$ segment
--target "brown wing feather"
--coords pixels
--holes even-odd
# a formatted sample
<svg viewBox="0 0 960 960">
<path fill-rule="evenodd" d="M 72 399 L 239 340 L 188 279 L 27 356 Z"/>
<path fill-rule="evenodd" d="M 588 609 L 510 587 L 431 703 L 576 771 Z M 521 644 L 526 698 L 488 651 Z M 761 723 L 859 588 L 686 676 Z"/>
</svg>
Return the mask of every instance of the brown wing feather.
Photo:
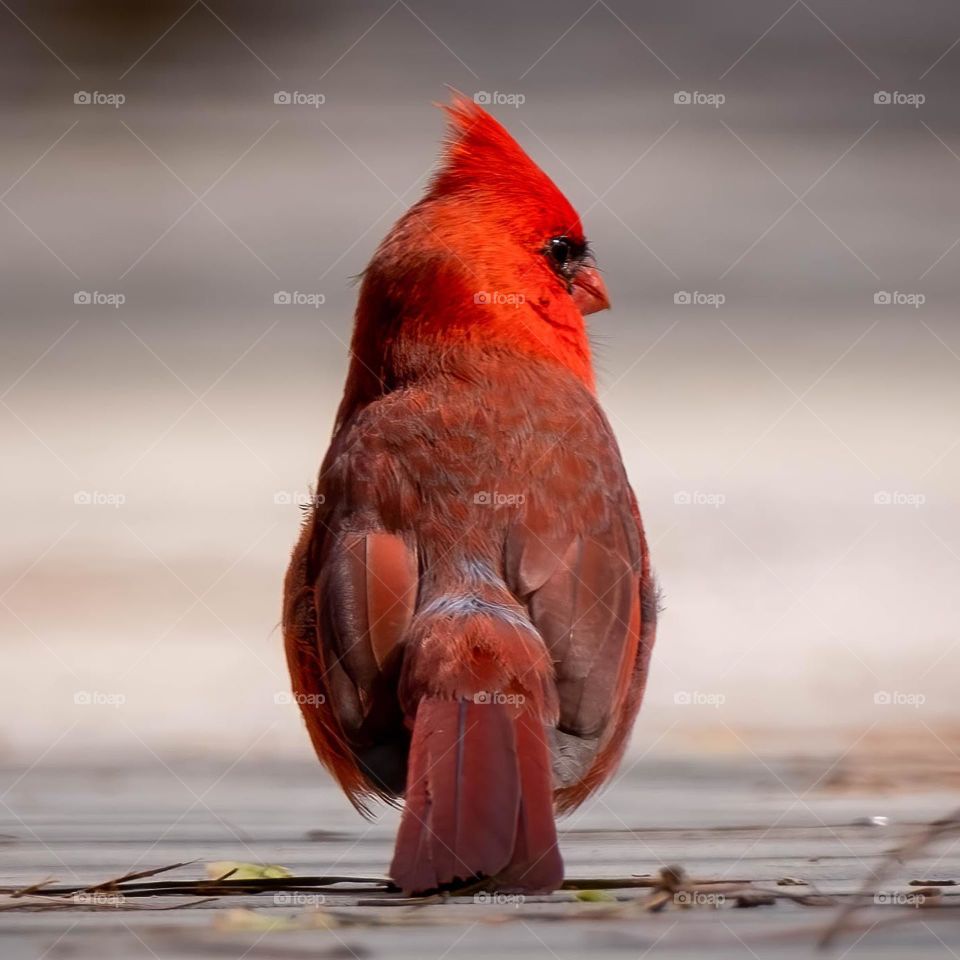
<svg viewBox="0 0 960 960">
<path fill-rule="evenodd" d="M 388 799 L 403 792 L 409 738 L 396 697 L 396 680 L 400 666 L 400 648 L 413 615 L 418 581 L 416 554 L 400 536 L 380 531 L 331 534 L 319 513 L 306 524 L 287 575 L 284 626 L 287 655 L 295 692 L 319 759 L 331 770 L 355 805 L 365 810 L 364 797 L 377 794 Z"/>
<path fill-rule="evenodd" d="M 634 543 L 639 568 L 638 589 L 634 594 L 631 606 L 627 643 L 615 687 L 611 692 L 611 700 L 615 706 L 602 736 L 594 741 L 581 741 L 575 738 L 574 755 L 579 757 L 579 775 L 561 783 L 556 793 L 557 809 L 562 813 L 576 808 L 610 776 L 623 755 L 642 701 L 649 669 L 649 664 L 656 636 L 658 596 L 640 515 L 633 492 L 628 487 L 628 522 L 638 535 Z M 587 747 L 577 751 L 579 745 Z M 558 739 L 564 736 L 558 732 Z"/>
<path fill-rule="evenodd" d="M 339 656 L 362 696 L 371 691 L 379 675 L 400 643 L 412 619 L 417 589 L 417 556 L 398 535 L 375 531 L 363 533 L 350 532 L 334 538 L 326 563 L 329 572 L 323 592 L 323 602 L 329 610 Z"/>
<path fill-rule="evenodd" d="M 370 814 L 364 799 L 371 791 L 357 764 L 350 743 L 334 705 L 331 677 L 326 664 L 331 657 L 323 642 L 316 599 L 316 570 L 315 551 L 318 526 L 315 515 L 305 524 L 289 565 L 285 581 L 283 620 L 285 649 L 293 690 L 305 722 L 313 746 L 320 760 L 330 771 L 360 812 Z"/>
<path fill-rule="evenodd" d="M 546 643 L 554 663 L 560 713 L 553 739 L 553 761 L 557 803 L 563 810 L 576 806 L 611 774 L 626 745 L 641 698 L 654 634 L 656 603 L 642 523 L 611 430 L 597 407 L 569 418 L 569 412 L 543 411 L 537 424 L 538 435 L 551 439 L 559 433 L 566 442 L 550 446 L 550 468 L 536 479 L 543 487 L 536 500 L 510 528 L 505 547 L 505 571 L 512 590 L 526 605 L 531 619 Z M 538 465 L 547 463 L 546 454 L 539 454 Z"/>
</svg>

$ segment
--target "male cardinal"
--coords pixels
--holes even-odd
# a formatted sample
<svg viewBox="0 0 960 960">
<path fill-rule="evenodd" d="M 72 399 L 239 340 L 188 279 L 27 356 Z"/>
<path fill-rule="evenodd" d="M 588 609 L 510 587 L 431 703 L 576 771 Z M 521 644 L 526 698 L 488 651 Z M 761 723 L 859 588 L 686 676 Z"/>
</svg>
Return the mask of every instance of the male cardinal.
<svg viewBox="0 0 960 960">
<path fill-rule="evenodd" d="M 390 874 L 408 895 L 482 884 L 491 889 L 533 892 L 555 890 L 564 878 L 553 813 L 572 810 L 609 777 L 620 760 L 641 700 L 655 633 L 655 591 L 641 518 L 610 427 L 597 401 L 584 315 L 610 306 L 572 205 L 496 120 L 474 103 L 457 96 L 448 107 L 449 142 L 427 193 L 391 230 L 363 274 L 346 386 L 314 499 L 285 578 L 284 635 L 293 688 L 316 752 L 360 812 L 367 815 L 371 798 L 405 801 Z"/>
</svg>

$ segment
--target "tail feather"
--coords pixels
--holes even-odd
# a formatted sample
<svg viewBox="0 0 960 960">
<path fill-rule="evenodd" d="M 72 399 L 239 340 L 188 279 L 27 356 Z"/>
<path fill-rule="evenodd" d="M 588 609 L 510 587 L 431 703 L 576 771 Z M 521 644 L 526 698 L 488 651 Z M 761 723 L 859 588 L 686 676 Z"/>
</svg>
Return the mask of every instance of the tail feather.
<svg viewBox="0 0 960 960">
<path fill-rule="evenodd" d="M 405 806 L 400 828 L 396 840 L 394 858 L 389 874 L 406 892 L 423 891 L 436 887 L 436 872 L 434 863 L 432 838 L 428 825 L 432 819 L 431 800 L 427 775 L 414 775 L 414 771 L 428 770 L 430 766 L 426 731 L 419 731 L 412 741 L 408 762 L 408 781 Z M 402 870 L 398 872 L 398 863 L 402 865 Z"/>
<path fill-rule="evenodd" d="M 483 705 L 461 699 L 456 701 L 428 701 L 424 722 L 429 724 L 428 777 L 431 795 L 429 826 L 436 874 L 441 883 L 466 880 L 478 874 L 491 875 L 502 867 L 514 845 L 519 799 L 519 780 L 510 718 L 499 709 L 485 715 Z M 489 795 L 493 783 L 498 806 L 491 812 Z"/>
<path fill-rule="evenodd" d="M 485 878 L 501 889 L 554 890 L 562 880 L 562 864 L 556 842 L 548 752 L 540 720 L 517 704 L 427 697 L 417 707 L 409 765 L 407 797 L 390 872 L 395 882 L 409 894 L 449 888 Z"/>
<path fill-rule="evenodd" d="M 516 718 L 515 731 L 521 781 L 521 797 L 516 842 L 509 867 L 501 874 L 499 886 L 504 889 L 530 890 L 554 890 L 563 880 L 563 863 L 558 849 L 554 817 L 552 773 L 549 750 L 543 724 L 527 712 L 523 712 Z"/>
</svg>

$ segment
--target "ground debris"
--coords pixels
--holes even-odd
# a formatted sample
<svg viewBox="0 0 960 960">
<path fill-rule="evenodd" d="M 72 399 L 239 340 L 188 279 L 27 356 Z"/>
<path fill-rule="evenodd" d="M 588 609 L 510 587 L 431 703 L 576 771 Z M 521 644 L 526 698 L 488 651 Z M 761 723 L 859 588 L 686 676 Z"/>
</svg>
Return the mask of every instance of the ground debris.
<svg viewBox="0 0 960 960">
<path fill-rule="evenodd" d="M 936 840 L 960 834 L 960 808 L 931 823 L 886 856 L 870 874 L 857 895 L 847 898 L 835 917 L 820 938 L 818 946 L 824 950 L 830 947 L 843 932 L 856 929 L 852 923 L 852 915 L 861 907 L 871 903 L 877 905 L 888 901 L 891 905 L 937 907 L 944 903 L 942 892 L 938 888 L 940 884 L 927 886 L 920 881 L 910 881 L 911 886 L 924 885 L 925 889 L 903 896 L 902 903 L 897 898 L 877 892 L 881 883 L 888 877 L 895 864 L 900 864 L 918 856 L 931 846 Z"/>
<path fill-rule="evenodd" d="M 591 878 L 570 877 L 555 894 L 536 896 L 508 894 L 488 890 L 489 882 L 480 882 L 456 891 L 420 897 L 405 897 L 387 877 L 334 875 L 294 876 L 285 867 L 219 860 L 205 865 L 206 878 L 180 880 L 160 875 L 197 863 L 189 861 L 129 873 L 93 884 L 57 884 L 49 877 L 22 888 L 0 888 L 0 910 L 129 910 L 144 909 L 167 910 L 208 904 L 229 897 L 273 894 L 273 907 L 289 905 L 294 909 L 283 917 L 244 906 L 222 911 L 215 920 L 218 929 L 277 930 L 330 928 L 334 926 L 381 926 L 462 922 L 453 912 L 423 912 L 425 907 L 444 905 L 463 907 L 490 905 L 500 910 L 484 910 L 477 923 L 503 923 L 521 916 L 519 906 L 552 905 L 563 910 L 536 912 L 540 920 L 567 920 L 576 906 L 576 915 L 585 919 L 627 918 L 640 912 L 657 912 L 668 907 L 682 909 L 757 906 L 786 900 L 809 906 L 830 905 L 834 899 L 822 896 L 804 881 L 784 877 L 779 888 L 768 889 L 750 880 L 693 878 L 679 864 L 662 868 L 656 875 L 607 876 Z M 176 898 L 176 902 L 148 905 L 143 901 L 157 897 Z M 784 890 L 783 885 L 805 885 L 811 892 L 795 893 Z M 332 904 L 327 895 L 343 898 Z"/>
<path fill-rule="evenodd" d="M 391 881 L 384 877 L 348 876 L 338 875 L 293 877 L 283 867 L 225 862 L 207 864 L 208 879 L 181 880 L 166 878 L 162 880 L 146 880 L 198 862 L 186 861 L 127 874 L 91 885 L 57 884 L 50 878 L 22 887 L 0 887 L 0 909 L 36 908 L 40 904 L 50 904 L 50 908 L 114 909 L 119 906 L 129 907 L 127 900 L 159 896 L 204 897 L 203 902 L 227 896 L 266 893 L 280 893 L 307 892 L 338 885 L 338 892 L 367 892 L 396 890 Z"/>
</svg>

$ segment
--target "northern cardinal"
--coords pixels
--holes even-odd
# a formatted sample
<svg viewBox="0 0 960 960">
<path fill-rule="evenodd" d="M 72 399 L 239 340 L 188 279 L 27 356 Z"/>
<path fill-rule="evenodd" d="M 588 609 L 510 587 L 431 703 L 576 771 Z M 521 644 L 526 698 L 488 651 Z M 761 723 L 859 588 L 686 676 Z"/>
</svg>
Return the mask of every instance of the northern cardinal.
<svg viewBox="0 0 960 960">
<path fill-rule="evenodd" d="M 447 108 L 451 128 L 442 161 L 425 196 L 395 224 L 363 274 L 346 386 L 313 503 L 286 575 L 283 622 L 289 670 L 314 749 L 362 814 L 373 798 L 405 801 L 390 874 L 408 895 L 481 883 L 498 890 L 551 891 L 564 879 L 553 813 L 572 810 L 612 774 L 622 755 L 642 696 L 655 634 L 656 598 L 643 526 L 613 433 L 597 401 L 584 315 L 610 306 L 573 207 L 498 122 L 479 106 L 457 95 Z"/>
</svg>

